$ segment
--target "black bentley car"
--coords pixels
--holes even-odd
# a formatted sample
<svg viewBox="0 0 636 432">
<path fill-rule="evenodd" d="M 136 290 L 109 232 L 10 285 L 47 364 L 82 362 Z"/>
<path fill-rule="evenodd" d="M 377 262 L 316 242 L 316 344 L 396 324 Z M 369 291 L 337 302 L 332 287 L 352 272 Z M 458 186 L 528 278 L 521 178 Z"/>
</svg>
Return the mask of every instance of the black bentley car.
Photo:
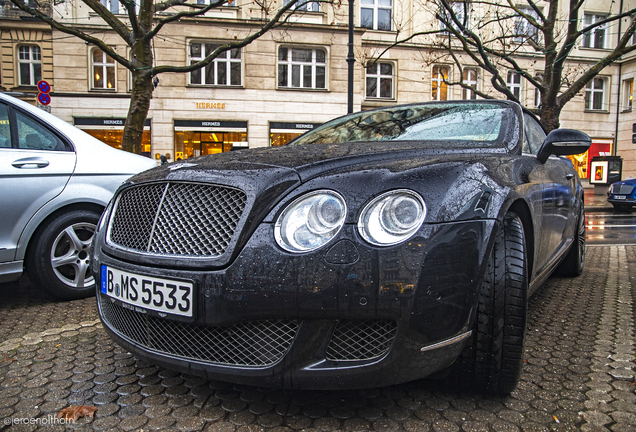
<svg viewBox="0 0 636 432">
<path fill-rule="evenodd" d="M 118 190 L 98 224 L 92 255 L 100 317 L 112 338 L 138 357 L 167 368 L 216 379 L 268 387 L 317 389 L 373 387 L 413 380 L 438 372 L 481 391 L 510 393 L 517 383 L 523 359 L 528 298 L 555 270 L 574 277 L 582 272 L 585 249 L 583 193 L 576 171 L 565 155 L 582 153 L 591 145 L 587 134 L 561 128 L 546 135 L 536 118 L 514 103 L 503 101 L 461 101 L 405 105 L 361 112 L 333 120 L 279 148 L 262 148 L 195 158 L 158 167 L 135 176 Z"/>
</svg>

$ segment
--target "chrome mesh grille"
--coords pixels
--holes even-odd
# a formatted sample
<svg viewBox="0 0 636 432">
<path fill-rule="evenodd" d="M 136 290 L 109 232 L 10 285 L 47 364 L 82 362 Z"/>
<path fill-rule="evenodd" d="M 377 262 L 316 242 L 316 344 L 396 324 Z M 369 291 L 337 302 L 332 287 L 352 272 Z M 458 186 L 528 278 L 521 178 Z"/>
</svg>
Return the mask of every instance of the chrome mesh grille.
<svg viewBox="0 0 636 432">
<path fill-rule="evenodd" d="M 397 325 L 396 321 L 386 320 L 366 320 L 362 321 L 346 320 L 340 320 L 337 323 L 328 345 L 326 353 L 326 359 L 334 361 L 349 361 L 368 360 L 380 357 L 387 353 L 396 335 Z"/>
<path fill-rule="evenodd" d="M 625 184 L 619 184 L 621 185 L 616 185 L 612 186 L 613 194 L 622 195 L 630 195 L 632 192 L 634 187 L 633 185 Z"/>
<path fill-rule="evenodd" d="M 195 256 L 218 257 L 226 251 L 245 207 L 247 197 L 245 193 L 236 189 L 218 186 L 187 183 L 161 183 L 138 186 L 126 190 L 119 195 L 111 222 L 108 242 L 127 248 L 149 253 L 183 256 Z"/>
<path fill-rule="evenodd" d="M 251 321 L 224 327 L 209 327 L 169 320 L 132 311 L 102 298 L 98 295 L 101 316 L 111 328 L 121 335 L 144 347 L 170 355 L 219 364 L 258 367 L 266 367 L 277 363 L 287 352 L 295 336 L 299 322 L 292 320 Z"/>
</svg>

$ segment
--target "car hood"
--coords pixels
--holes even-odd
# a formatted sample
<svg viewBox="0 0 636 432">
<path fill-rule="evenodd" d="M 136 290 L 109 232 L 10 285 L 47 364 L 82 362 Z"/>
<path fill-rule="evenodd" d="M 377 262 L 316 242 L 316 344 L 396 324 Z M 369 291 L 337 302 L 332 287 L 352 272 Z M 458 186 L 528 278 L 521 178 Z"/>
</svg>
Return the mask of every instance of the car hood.
<svg viewBox="0 0 636 432">
<path fill-rule="evenodd" d="M 348 166 L 363 164 L 380 164 L 397 160 L 431 159 L 431 162 L 441 157 L 445 159 L 472 157 L 486 153 L 499 155 L 507 153 L 503 148 L 488 149 L 478 148 L 441 149 L 427 147 L 425 143 L 413 142 L 369 142 L 359 143 L 328 144 L 261 148 L 210 155 L 164 165 L 132 178 L 132 183 L 163 180 L 183 181 L 194 180 L 207 182 L 236 175 L 245 176 L 257 170 L 259 176 L 264 175 L 268 181 L 274 180 L 272 176 L 294 173 L 301 182 L 305 182 L 313 178 L 335 170 L 341 170 Z"/>
<path fill-rule="evenodd" d="M 613 183 L 612 185 L 624 185 L 622 184 L 631 185 L 636 185 L 636 178 L 632 178 L 634 179 L 627 179 Z"/>
</svg>

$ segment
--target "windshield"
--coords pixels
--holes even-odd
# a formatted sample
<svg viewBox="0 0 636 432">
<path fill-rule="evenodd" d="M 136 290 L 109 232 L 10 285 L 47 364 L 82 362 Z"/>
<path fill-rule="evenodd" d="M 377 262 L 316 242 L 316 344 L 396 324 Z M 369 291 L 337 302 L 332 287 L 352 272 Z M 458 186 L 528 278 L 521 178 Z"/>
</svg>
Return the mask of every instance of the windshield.
<svg viewBox="0 0 636 432">
<path fill-rule="evenodd" d="M 329 144 L 349 142 L 392 141 L 440 141 L 440 147 L 495 147 L 501 145 L 506 119 L 510 113 L 510 108 L 504 104 L 482 103 L 435 103 L 429 104 L 401 106 L 358 113 L 336 119 L 291 141 L 288 145 Z"/>
</svg>

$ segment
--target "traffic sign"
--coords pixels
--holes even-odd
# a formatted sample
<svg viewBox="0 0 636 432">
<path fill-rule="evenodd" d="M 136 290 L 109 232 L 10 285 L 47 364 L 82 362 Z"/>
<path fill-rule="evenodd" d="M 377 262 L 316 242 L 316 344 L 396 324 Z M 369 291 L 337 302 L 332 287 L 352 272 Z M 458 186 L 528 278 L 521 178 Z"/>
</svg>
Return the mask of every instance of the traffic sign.
<svg viewBox="0 0 636 432">
<path fill-rule="evenodd" d="M 47 81 L 41 80 L 39 82 L 38 80 L 37 86 L 38 88 L 41 93 L 49 93 L 51 89 L 50 86 Z"/>
<path fill-rule="evenodd" d="M 51 98 L 49 94 L 45 93 L 39 93 L 38 96 L 38 101 L 43 105 L 49 105 L 51 101 Z"/>
</svg>

